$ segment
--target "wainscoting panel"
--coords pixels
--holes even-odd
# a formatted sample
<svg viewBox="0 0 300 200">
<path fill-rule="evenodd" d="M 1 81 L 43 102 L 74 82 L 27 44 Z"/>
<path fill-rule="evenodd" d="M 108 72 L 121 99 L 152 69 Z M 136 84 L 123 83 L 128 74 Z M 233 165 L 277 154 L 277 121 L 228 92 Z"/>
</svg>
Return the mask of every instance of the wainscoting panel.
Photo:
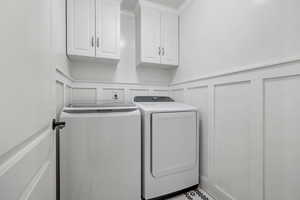
<svg viewBox="0 0 300 200">
<path fill-rule="evenodd" d="M 65 99 L 63 100 L 65 100 L 64 104 L 65 106 L 71 104 L 72 102 L 72 87 L 68 85 L 65 85 Z"/>
<path fill-rule="evenodd" d="M 167 89 L 163 90 L 155 89 L 157 90 L 153 90 L 151 95 L 158 96 L 169 96 L 169 90 Z"/>
<path fill-rule="evenodd" d="M 149 96 L 150 94 L 150 90 L 148 89 L 130 89 L 129 92 L 129 96 L 128 100 L 131 101 L 133 101 L 135 96 Z"/>
<path fill-rule="evenodd" d="M 56 112 L 58 115 L 63 107 L 64 107 L 65 103 L 65 96 L 64 83 L 60 82 L 61 81 L 56 81 Z"/>
<path fill-rule="evenodd" d="M 165 95 L 169 96 L 169 90 L 168 86 L 158 85 L 135 84 L 129 83 L 119 83 L 121 84 L 115 83 L 107 83 L 89 82 L 83 83 L 85 82 L 78 82 L 74 81 L 72 85 L 73 91 L 73 103 L 74 101 L 74 97 L 76 101 L 76 97 L 78 94 L 74 93 L 74 89 L 78 88 L 85 89 L 92 89 L 92 88 L 96 89 L 96 100 L 113 100 L 113 98 L 114 94 L 118 94 L 119 98 L 118 102 L 119 101 L 132 101 L 135 96 L 161 95 L 165 96 Z M 94 95 L 90 95 L 89 97 L 86 95 L 82 95 L 89 99 L 94 98 Z"/>
<path fill-rule="evenodd" d="M 215 129 L 213 139 L 213 164 L 212 168 L 213 178 L 217 188 L 223 192 L 230 199 L 252 200 L 250 197 L 250 150 L 251 146 L 250 141 L 251 127 L 251 82 L 240 82 L 242 83 L 237 83 L 222 85 L 217 85 L 215 88 L 215 123 L 214 127 Z M 243 180 L 243 184 L 241 184 L 241 180 Z"/>
<path fill-rule="evenodd" d="M 59 114 L 61 109 L 65 106 L 71 104 L 72 102 L 72 87 L 73 79 L 57 69 L 56 72 L 56 113 Z"/>
<path fill-rule="evenodd" d="M 83 103 L 81 102 L 88 103 L 95 103 L 97 100 L 97 89 L 95 88 L 73 88 L 72 91 L 72 103 Z"/>
<path fill-rule="evenodd" d="M 267 79 L 264 82 L 264 118 L 265 122 L 264 131 L 264 138 L 265 150 L 264 155 L 265 159 L 264 166 L 264 200 L 277 200 L 288 199 L 293 200 L 300 199 L 300 192 L 299 188 L 300 184 L 299 174 L 300 166 L 300 76 L 290 76 L 290 77 Z"/>
<path fill-rule="evenodd" d="M 184 102 L 185 100 L 185 93 L 184 88 L 179 88 L 181 89 L 172 89 L 170 93 L 171 96 L 175 101 L 180 102 Z"/>
<path fill-rule="evenodd" d="M 209 115 L 209 94 L 208 87 L 204 86 L 202 87 L 198 87 L 188 88 L 187 91 L 186 98 L 186 102 L 189 104 L 197 107 L 199 111 L 200 121 L 199 132 L 200 130 L 200 167 L 201 165 L 200 171 L 201 179 L 208 179 L 209 163 L 209 139 L 208 135 Z"/>
<path fill-rule="evenodd" d="M 240 72 L 231 72 L 214 76 L 204 76 L 198 79 L 167 86 L 159 86 L 153 85 L 86 82 L 77 82 L 71 79 L 72 95 L 74 102 L 81 96 L 99 99 L 103 98 L 103 88 L 120 89 L 124 90 L 125 99 L 129 100 L 138 95 L 169 95 L 177 101 L 194 105 L 199 109 L 201 118 L 201 145 L 200 149 L 201 182 L 203 188 L 217 200 L 277 200 L 285 199 L 296 200 L 300 199 L 298 172 L 300 168 L 300 153 L 299 149 L 300 139 L 300 122 L 300 62 L 296 60 L 262 67 L 244 70 Z M 93 89 L 92 95 L 77 92 L 76 88 Z"/>
<path fill-rule="evenodd" d="M 298 172 L 300 168 L 300 135 L 300 122 L 300 61 L 294 61 L 276 64 L 257 69 L 225 74 L 217 76 L 205 76 L 196 80 L 182 82 L 170 86 L 170 95 L 178 101 L 183 101 L 197 107 L 203 119 L 201 133 L 208 133 L 201 150 L 201 187 L 218 200 L 274 200 L 287 199 L 296 200 L 300 199 Z"/>
</svg>

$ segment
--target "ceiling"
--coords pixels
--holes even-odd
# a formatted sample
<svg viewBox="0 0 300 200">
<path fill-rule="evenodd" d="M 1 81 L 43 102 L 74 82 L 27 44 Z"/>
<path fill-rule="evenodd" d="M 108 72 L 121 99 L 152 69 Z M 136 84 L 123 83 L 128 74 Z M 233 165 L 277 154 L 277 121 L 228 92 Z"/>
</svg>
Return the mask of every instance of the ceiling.
<svg viewBox="0 0 300 200">
<path fill-rule="evenodd" d="M 180 7 L 186 0 L 147 0 L 151 2 L 160 4 L 171 8 L 175 8 L 175 9 Z M 123 0 L 122 3 L 122 10 L 126 10 L 131 11 L 134 9 L 136 4 L 138 0 Z"/>
</svg>

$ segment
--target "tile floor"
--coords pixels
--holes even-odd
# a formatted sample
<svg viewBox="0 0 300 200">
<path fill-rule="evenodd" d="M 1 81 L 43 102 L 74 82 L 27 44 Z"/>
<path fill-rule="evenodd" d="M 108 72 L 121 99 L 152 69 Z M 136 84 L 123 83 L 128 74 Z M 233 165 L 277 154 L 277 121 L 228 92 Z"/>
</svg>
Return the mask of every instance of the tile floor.
<svg viewBox="0 0 300 200">
<path fill-rule="evenodd" d="M 206 193 L 206 192 L 199 188 L 198 189 L 192 190 L 183 194 L 179 195 L 175 197 L 170 198 L 167 200 L 215 200 L 210 196 Z"/>
</svg>

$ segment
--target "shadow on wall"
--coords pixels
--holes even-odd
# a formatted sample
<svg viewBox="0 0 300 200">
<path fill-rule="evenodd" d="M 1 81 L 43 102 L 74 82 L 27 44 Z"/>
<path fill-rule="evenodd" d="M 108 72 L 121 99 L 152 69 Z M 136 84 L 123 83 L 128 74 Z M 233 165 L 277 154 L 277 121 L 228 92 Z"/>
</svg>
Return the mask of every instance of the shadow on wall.
<svg viewBox="0 0 300 200">
<path fill-rule="evenodd" d="M 173 78 L 172 74 L 172 70 L 168 69 L 158 69 L 152 66 L 153 67 L 137 67 L 137 70 L 136 70 L 138 82 L 143 83 L 155 83 L 170 84 Z"/>
<path fill-rule="evenodd" d="M 110 82 L 114 81 L 114 79 L 115 73 L 117 69 L 117 65 L 116 63 L 89 61 L 86 60 L 82 61 L 71 61 L 72 69 L 72 74 L 73 78 L 80 80 L 86 80 L 97 81 Z"/>
<path fill-rule="evenodd" d="M 108 82 L 133 83 L 139 83 L 168 84 L 172 81 L 172 70 L 160 68 L 154 66 L 148 67 L 150 66 L 144 67 L 137 67 L 134 65 L 122 69 L 122 64 L 108 62 L 90 61 L 71 61 L 72 69 L 72 75 L 74 79 L 81 80 Z"/>
</svg>

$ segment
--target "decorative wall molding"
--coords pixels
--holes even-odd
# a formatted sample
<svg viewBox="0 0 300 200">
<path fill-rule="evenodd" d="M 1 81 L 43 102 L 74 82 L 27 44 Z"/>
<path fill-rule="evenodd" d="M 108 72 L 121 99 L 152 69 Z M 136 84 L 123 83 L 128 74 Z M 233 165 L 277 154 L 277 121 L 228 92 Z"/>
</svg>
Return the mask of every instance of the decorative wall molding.
<svg viewBox="0 0 300 200">
<path fill-rule="evenodd" d="M 197 89 L 206 88 L 209 86 L 207 85 L 198 85 L 200 86 L 188 87 L 187 86 L 187 90 L 192 90 Z"/>
<path fill-rule="evenodd" d="M 240 67 L 236 67 L 232 69 L 206 75 L 200 77 L 195 79 L 184 81 L 171 83 L 170 85 L 171 87 L 180 85 L 190 83 L 196 82 L 204 80 L 216 78 L 226 76 L 237 74 L 244 73 L 252 71 L 266 69 L 266 68 L 283 67 L 284 64 L 286 64 L 300 61 L 300 56 L 295 56 L 293 57 L 289 57 L 281 59 L 274 59 L 270 61 L 260 63 L 246 66 Z"/>
<path fill-rule="evenodd" d="M 120 97 L 119 101 L 132 101 L 134 96 L 148 95 L 152 95 L 169 96 L 169 88 L 168 84 L 154 83 L 140 83 L 118 82 L 112 82 L 94 81 L 86 80 L 88 81 L 80 80 L 76 80 L 59 69 L 56 69 L 57 73 L 56 80 L 57 84 L 62 85 L 63 83 L 63 91 L 64 97 L 61 99 L 64 99 L 64 102 L 59 102 L 60 105 L 66 105 L 72 103 L 72 101 L 81 100 L 90 100 L 93 102 L 103 101 L 108 100 L 112 100 L 113 93 L 118 93 L 119 97 Z M 95 90 L 95 95 L 90 95 L 85 99 L 84 94 L 76 92 L 81 89 L 91 89 Z M 56 110 L 61 110 L 60 108 Z"/>
<path fill-rule="evenodd" d="M 168 86 L 166 87 L 170 86 L 168 84 L 158 83 L 139 83 L 123 82 L 109 82 L 99 81 L 83 80 L 75 80 L 72 82 L 76 83 L 80 83 L 93 84 L 97 84 L 112 85 L 116 85 L 121 86 L 119 85 L 126 86 L 146 86 L 150 87 L 157 86 Z"/>
<path fill-rule="evenodd" d="M 300 193 L 295 186 L 300 184 L 299 179 L 293 179 L 294 174 L 297 174 L 300 164 L 298 157 L 300 152 L 298 142 L 300 139 L 299 132 L 300 128 L 299 123 L 300 111 L 299 107 L 300 93 L 296 91 L 300 91 L 300 72 L 287 75 L 278 75 L 271 77 L 263 78 L 262 83 L 263 93 L 263 105 L 262 103 L 263 123 L 262 131 L 263 139 L 263 178 L 264 182 L 263 195 L 263 200 L 282 199 L 298 199 Z"/>
<path fill-rule="evenodd" d="M 170 90 L 166 89 L 165 90 L 163 89 L 155 89 L 152 91 L 159 92 L 168 92 Z"/>
<path fill-rule="evenodd" d="M 297 131 L 297 120 L 300 115 L 300 111 L 296 106 L 292 107 L 300 96 L 297 92 L 300 88 L 299 82 L 300 72 L 300 58 L 294 59 L 288 59 L 263 65 L 242 70 L 219 74 L 211 76 L 201 77 L 198 79 L 170 85 L 170 91 L 175 97 L 183 98 L 183 101 L 198 107 L 200 112 L 205 104 L 203 98 L 207 98 L 208 104 L 208 112 L 202 112 L 202 117 L 208 120 L 208 128 L 203 131 L 210 137 L 204 142 L 207 144 L 208 160 L 208 176 L 201 174 L 201 181 L 202 187 L 217 199 L 228 200 L 250 200 L 254 199 L 261 200 L 272 200 L 270 194 L 274 190 L 277 195 L 282 199 L 294 199 L 298 194 L 291 191 L 295 184 L 286 184 L 289 188 L 282 192 L 280 191 L 283 186 L 280 187 L 273 184 L 277 179 L 278 172 L 274 172 L 266 177 L 266 172 L 275 167 L 270 165 L 265 170 L 265 162 L 266 158 L 264 153 L 266 146 L 265 142 L 270 140 L 273 136 L 273 132 L 270 132 L 266 138 L 265 133 L 266 120 L 270 123 L 274 123 L 278 126 L 277 118 L 265 118 L 266 111 L 265 109 L 266 105 L 272 106 L 272 110 L 277 110 L 278 115 L 285 121 L 284 129 Z M 238 180 L 239 184 L 234 186 L 228 181 L 220 180 L 220 178 L 227 180 L 225 172 L 235 167 L 231 163 L 221 162 L 216 163 L 215 151 L 216 145 L 220 144 L 220 135 L 227 136 L 226 130 L 243 133 L 244 131 L 237 128 L 239 124 L 227 120 L 224 126 L 228 129 L 220 129 L 220 123 L 216 124 L 216 118 L 230 118 L 235 117 L 234 112 L 238 112 L 242 117 L 244 112 L 252 116 L 247 118 L 250 127 L 249 136 L 247 140 L 247 145 L 242 145 L 246 148 L 240 148 L 236 151 L 249 151 L 249 163 L 243 163 L 243 169 L 249 168 L 249 174 Z M 225 137 L 223 141 L 229 144 L 245 141 L 239 135 L 237 140 L 229 133 L 229 138 Z M 247 100 L 250 105 L 238 110 L 229 110 Z M 300 163 L 295 159 L 290 161 L 290 166 L 295 171 Z M 243 90 L 245 95 L 239 95 L 239 84 L 247 83 Z M 295 154 L 295 146 L 291 146 L 290 149 L 286 149 L 285 153 L 290 155 L 291 151 Z M 266 83 L 268 83 L 268 89 L 272 89 L 268 94 L 268 99 L 265 98 Z M 226 97 L 231 94 L 231 101 L 226 103 L 222 97 Z M 269 152 L 277 151 L 279 156 L 278 148 L 273 145 L 271 151 L 269 146 Z M 226 150 L 233 159 L 237 155 L 234 153 L 229 153 L 233 150 Z M 223 112 L 223 116 L 216 112 L 216 102 L 218 102 L 217 109 Z M 215 135 L 217 125 L 219 128 L 218 133 L 219 143 Z M 290 179 L 284 173 L 281 173 L 282 179 Z M 204 94 L 202 88 L 208 88 L 208 95 Z M 294 140 L 300 140 L 297 134 L 293 134 Z M 247 181 L 249 186 L 243 186 L 243 190 L 238 186 L 242 186 Z M 290 136 L 283 134 L 285 139 L 289 141 Z M 216 95 L 216 88 L 220 87 L 219 95 Z M 286 165 L 276 165 L 277 170 Z M 276 84 L 280 84 L 281 89 L 279 92 Z M 266 181 L 267 177 L 269 188 L 265 187 Z M 277 142 L 283 142 L 286 140 L 279 140 L 277 135 Z M 269 161 L 275 156 L 269 156 Z M 222 172 L 222 176 L 215 175 Z M 216 164 L 222 167 L 215 168 Z M 267 191 L 270 196 L 265 196 Z M 278 195 L 275 190 L 279 190 Z M 281 112 L 283 108 L 285 113 Z M 224 114 L 225 110 L 228 114 Z M 238 90 L 235 85 L 238 85 Z M 244 160 L 240 158 L 237 160 Z"/>
<path fill-rule="evenodd" d="M 172 89 L 170 90 L 174 92 L 179 91 L 184 91 L 184 88 L 177 88 L 176 89 Z"/>
</svg>

